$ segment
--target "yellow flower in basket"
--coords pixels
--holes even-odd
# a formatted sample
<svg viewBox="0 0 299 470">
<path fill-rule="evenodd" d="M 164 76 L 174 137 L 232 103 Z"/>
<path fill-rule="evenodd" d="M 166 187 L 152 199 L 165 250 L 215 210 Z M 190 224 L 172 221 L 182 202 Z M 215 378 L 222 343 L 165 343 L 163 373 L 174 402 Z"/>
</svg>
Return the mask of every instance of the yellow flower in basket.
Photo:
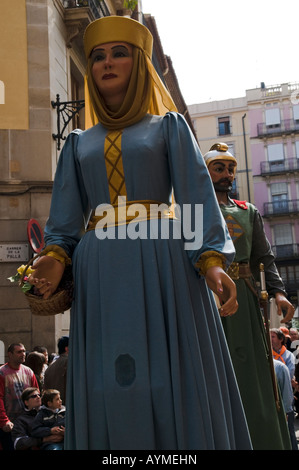
<svg viewBox="0 0 299 470">
<path fill-rule="evenodd" d="M 31 290 L 32 286 L 28 281 L 28 277 L 34 272 L 33 268 L 29 266 L 26 271 L 26 276 L 24 276 L 24 279 L 22 285 L 21 283 L 21 279 L 24 271 L 26 267 L 26 265 L 22 265 L 17 269 L 17 273 L 15 275 L 8 278 L 11 282 L 17 282 L 21 285 L 21 289 L 23 292 L 27 292 Z"/>
<path fill-rule="evenodd" d="M 26 267 L 26 265 L 22 265 L 17 269 L 17 273 L 21 274 L 20 275 L 20 277 L 23 273 Z M 30 265 L 27 269 L 26 273 L 29 278 L 29 275 L 33 273 L 34 271 L 34 270 Z"/>
</svg>

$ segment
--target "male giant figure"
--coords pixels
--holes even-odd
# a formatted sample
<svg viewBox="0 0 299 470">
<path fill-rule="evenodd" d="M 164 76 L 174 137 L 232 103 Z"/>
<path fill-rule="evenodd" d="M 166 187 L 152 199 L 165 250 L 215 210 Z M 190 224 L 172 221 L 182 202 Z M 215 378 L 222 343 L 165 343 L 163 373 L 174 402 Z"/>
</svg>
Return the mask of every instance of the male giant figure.
<svg viewBox="0 0 299 470">
<path fill-rule="evenodd" d="M 235 260 L 228 273 L 236 283 L 237 288 L 239 308 L 235 315 L 222 319 L 245 411 L 254 449 L 268 450 L 273 449 L 290 449 L 289 438 L 283 405 L 278 408 L 275 401 L 269 362 L 269 352 L 267 347 L 264 324 L 259 305 L 256 284 L 259 279 L 259 264 L 264 263 L 267 292 L 275 298 L 278 309 L 278 314 L 282 314 L 282 309 L 286 310 L 286 316 L 281 318 L 283 322 L 289 321 L 294 313 L 294 308 L 287 299 L 282 280 L 279 275 L 269 241 L 266 236 L 261 216 L 255 206 L 245 201 L 232 200 L 229 196 L 235 176 L 237 165 L 237 160 L 228 150 L 228 145 L 216 142 L 204 156 L 214 187 L 219 204 L 235 246 L 236 252 Z"/>
</svg>

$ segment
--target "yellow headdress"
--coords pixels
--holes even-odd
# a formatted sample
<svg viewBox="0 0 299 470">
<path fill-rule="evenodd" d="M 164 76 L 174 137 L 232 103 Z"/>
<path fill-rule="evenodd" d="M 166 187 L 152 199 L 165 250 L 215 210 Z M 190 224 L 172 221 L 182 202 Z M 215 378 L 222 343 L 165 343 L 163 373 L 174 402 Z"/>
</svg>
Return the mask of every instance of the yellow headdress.
<svg viewBox="0 0 299 470">
<path fill-rule="evenodd" d="M 84 36 L 84 49 L 88 62 L 85 80 L 85 128 L 91 127 L 100 121 L 107 129 L 120 129 L 138 122 L 148 113 L 162 115 L 169 111 L 177 111 L 172 99 L 162 82 L 151 61 L 153 41 L 150 31 L 141 23 L 130 18 L 118 16 L 108 16 L 96 20 L 87 26 Z M 133 68 L 126 96 L 121 108 L 115 111 L 109 110 L 102 99 L 92 79 L 90 55 L 94 47 L 109 42 L 126 42 L 134 46 L 133 57 Z"/>
</svg>

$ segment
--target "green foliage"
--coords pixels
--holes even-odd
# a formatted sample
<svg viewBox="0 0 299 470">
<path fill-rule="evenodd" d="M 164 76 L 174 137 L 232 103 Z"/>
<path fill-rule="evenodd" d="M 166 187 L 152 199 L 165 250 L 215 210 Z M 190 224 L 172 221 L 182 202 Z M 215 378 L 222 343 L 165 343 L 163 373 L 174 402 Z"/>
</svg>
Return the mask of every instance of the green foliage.
<svg viewBox="0 0 299 470">
<path fill-rule="evenodd" d="M 138 0 L 123 0 L 123 7 L 127 9 L 131 9 L 133 11 L 137 5 L 138 4 Z M 98 1 L 102 1 L 104 0 L 100 0 Z"/>
<path fill-rule="evenodd" d="M 18 268 L 18 272 L 14 275 L 6 279 L 13 283 L 18 283 L 21 288 L 22 292 L 27 293 L 25 292 L 29 292 L 32 288 L 32 285 L 28 282 L 28 278 L 29 277 L 25 276 L 23 282 L 21 282 L 22 276 L 25 266 L 23 265 Z M 32 270 L 33 269 L 29 268 L 30 272 L 32 272 Z"/>
<path fill-rule="evenodd" d="M 133 11 L 135 8 L 138 2 L 138 0 L 124 0 L 124 4 L 123 4 L 125 8 L 131 9 Z"/>
</svg>

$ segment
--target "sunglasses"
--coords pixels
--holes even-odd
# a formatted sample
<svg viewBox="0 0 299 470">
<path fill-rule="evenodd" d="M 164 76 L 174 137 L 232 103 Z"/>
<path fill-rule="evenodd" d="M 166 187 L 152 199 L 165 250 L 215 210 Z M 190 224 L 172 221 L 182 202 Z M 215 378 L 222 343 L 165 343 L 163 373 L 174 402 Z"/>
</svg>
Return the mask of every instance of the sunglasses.
<svg viewBox="0 0 299 470">
<path fill-rule="evenodd" d="M 28 399 L 40 397 L 42 395 L 38 394 L 33 394 L 35 395 L 30 395 L 28 398 Z"/>
</svg>

